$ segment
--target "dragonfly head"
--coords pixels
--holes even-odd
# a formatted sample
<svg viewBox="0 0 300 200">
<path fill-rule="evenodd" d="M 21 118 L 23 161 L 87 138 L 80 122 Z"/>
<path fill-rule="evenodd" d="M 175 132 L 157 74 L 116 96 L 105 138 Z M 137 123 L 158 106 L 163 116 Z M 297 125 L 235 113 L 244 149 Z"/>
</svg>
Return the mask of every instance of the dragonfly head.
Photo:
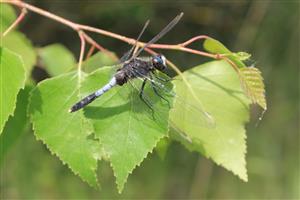
<svg viewBox="0 0 300 200">
<path fill-rule="evenodd" d="M 166 65 L 166 60 L 165 56 L 164 56 L 160 54 L 153 56 L 152 59 L 153 64 L 155 68 L 156 69 L 160 71 L 161 71 L 165 70 L 167 66 Z"/>
</svg>

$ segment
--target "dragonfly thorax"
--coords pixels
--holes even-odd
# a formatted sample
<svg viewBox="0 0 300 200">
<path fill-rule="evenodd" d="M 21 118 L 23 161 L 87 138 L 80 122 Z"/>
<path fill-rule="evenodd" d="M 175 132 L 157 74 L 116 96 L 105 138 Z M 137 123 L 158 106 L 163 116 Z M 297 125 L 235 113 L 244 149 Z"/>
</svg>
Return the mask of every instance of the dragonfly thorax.
<svg viewBox="0 0 300 200">
<path fill-rule="evenodd" d="M 136 78 L 140 78 L 144 79 L 144 78 L 149 76 L 150 73 L 156 70 L 163 71 L 166 67 L 166 58 L 162 55 L 159 54 L 154 56 L 148 57 L 137 57 L 132 59 L 128 62 L 124 62 L 123 66 L 119 69 L 117 71 L 115 75 L 117 85 L 122 85 L 126 83 L 130 80 Z"/>
</svg>

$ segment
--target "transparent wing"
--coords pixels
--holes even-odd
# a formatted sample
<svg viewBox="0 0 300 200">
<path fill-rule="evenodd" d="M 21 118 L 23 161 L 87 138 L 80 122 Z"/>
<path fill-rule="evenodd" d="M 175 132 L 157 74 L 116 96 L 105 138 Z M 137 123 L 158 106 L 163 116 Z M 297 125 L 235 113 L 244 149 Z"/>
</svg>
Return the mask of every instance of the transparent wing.
<svg viewBox="0 0 300 200">
<path fill-rule="evenodd" d="M 204 127 L 209 128 L 214 128 L 215 126 L 215 121 L 213 117 L 206 111 L 198 105 L 196 104 L 189 103 L 187 99 L 177 94 L 172 90 L 173 91 L 168 91 L 164 86 L 159 80 L 152 79 L 152 82 L 154 86 L 155 87 L 165 95 L 169 95 L 175 98 L 176 104 L 175 103 L 176 109 L 180 110 L 182 114 L 181 116 L 182 120 L 187 121 L 190 123 L 197 124 Z M 197 116 L 197 118 L 192 118 L 188 116 Z"/>
<path fill-rule="evenodd" d="M 145 90 L 143 96 L 143 97 L 147 102 L 151 104 L 151 109 L 147 106 L 145 106 L 145 108 L 146 112 L 144 112 L 147 117 L 159 124 L 168 124 L 169 127 L 172 127 L 172 130 L 176 132 L 177 135 L 185 140 L 190 143 L 192 142 L 191 138 L 178 128 L 176 126 L 173 122 L 169 120 L 169 117 L 166 117 L 165 112 L 169 112 L 170 107 L 169 106 L 170 102 L 166 102 L 164 99 L 156 97 L 153 98 L 153 95 L 156 95 L 153 91 L 150 85 L 150 83 L 148 80 L 148 86 Z M 141 90 L 141 84 L 137 83 L 141 83 L 145 80 L 141 78 L 141 79 L 142 80 L 138 81 L 129 80 L 128 83 L 136 92 L 136 93 L 140 94 Z M 135 98 L 141 98 L 137 95 L 135 95 Z M 159 98 L 159 104 L 157 101 Z M 141 103 L 143 101 L 140 99 Z M 160 104 L 160 106 L 157 105 Z"/>
<path fill-rule="evenodd" d="M 215 121 L 213 117 L 206 111 L 201 108 L 197 105 L 192 104 L 185 100 L 186 99 L 177 94 L 172 90 L 170 90 L 166 87 L 165 87 L 165 83 L 169 81 L 171 80 L 171 78 L 164 74 L 160 73 L 160 75 L 154 74 L 149 77 L 148 76 L 144 76 L 141 74 L 136 70 L 135 69 L 135 73 L 140 75 L 143 79 L 147 79 L 151 85 L 157 92 L 161 96 L 170 96 L 174 98 L 176 102 L 176 109 L 178 109 L 182 111 L 182 115 L 177 117 L 182 117 L 182 120 L 186 121 L 189 123 L 199 124 L 200 125 L 207 128 L 214 128 L 215 126 Z M 196 118 L 192 118 L 187 116 L 199 116 Z"/>
<path fill-rule="evenodd" d="M 145 30 L 149 24 L 150 22 L 148 19 L 147 21 L 144 25 L 143 29 L 142 30 L 139 34 L 138 38 L 136 39 L 135 43 L 130 50 L 123 55 L 120 60 L 120 63 L 122 63 L 126 61 L 133 56 L 135 48 L 136 48 L 137 44 L 137 43 L 140 39 Z"/>
<path fill-rule="evenodd" d="M 156 42 L 167 33 L 177 24 L 182 17 L 183 16 L 183 12 L 178 15 L 166 26 L 153 38 L 143 47 L 137 51 L 137 53 L 132 57 L 136 57 L 139 56 L 140 53 L 146 48 L 150 45 Z"/>
</svg>

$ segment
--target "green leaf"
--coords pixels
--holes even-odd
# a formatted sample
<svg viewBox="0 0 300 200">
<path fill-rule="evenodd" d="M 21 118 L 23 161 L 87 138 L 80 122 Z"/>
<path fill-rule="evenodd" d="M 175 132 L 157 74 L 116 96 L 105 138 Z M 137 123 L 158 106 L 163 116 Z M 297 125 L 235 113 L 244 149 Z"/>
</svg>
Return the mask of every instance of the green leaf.
<svg viewBox="0 0 300 200">
<path fill-rule="evenodd" d="M 203 44 L 204 49 L 205 49 L 210 52 L 213 53 L 218 54 L 216 53 L 220 54 L 224 54 L 231 53 L 231 51 L 225 47 L 222 43 L 217 40 L 210 38 L 208 39 L 206 39 Z"/>
<path fill-rule="evenodd" d="M 247 96 L 251 99 L 253 103 L 255 103 L 259 105 L 265 110 L 267 109 L 267 105 L 265 95 L 265 87 L 263 81 L 263 77 L 262 79 L 261 73 L 258 69 L 253 66 L 249 67 L 248 67 L 240 69 L 240 76 L 242 76 L 242 78 L 240 78 L 244 81 L 242 82 L 245 92 L 246 90 Z"/>
<path fill-rule="evenodd" d="M 240 60 L 242 61 L 249 60 L 251 56 L 252 55 L 246 52 L 236 52 L 238 53 L 234 53 L 234 57 L 235 56 Z"/>
<path fill-rule="evenodd" d="M 1 33 L 5 31 L 15 20 L 17 17 L 15 11 L 13 7 L 7 4 L 1 3 L 0 4 L 0 31 Z"/>
<path fill-rule="evenodd" d="M 85 72 L 92 72 L 101 67 L 106 66 L 110 66 L 114 64 L 115 62 L 112 58 L 105 53 L 101 52 L 98 52 L 90 57 L 89 59 L 84 62 L 83 63 L 82 68 L 83 68 Z"/>
<path fill-rule="evenodd" d="M 76 61 L 73 54 L 67 48 L 60 44 L 54 44 L 38 49 L 38 53 L 41 59 L 41 63 L 40 63 L 47 71 L 51 76 L 56 76 L 67 72 L 75 66 L 76 62 Z"/>
<path fill-rule="evenodd" d="M 13 113 L 16 105 L 17 95 L 20 89 L 24 88 L 25 80 L 25 76 L 24 65 L 21 58 L 19 56 L 5 48 L 0 48 L 0 112 L 1 110 L 0 117 L 0 134 L 1 134 L 5 124 L 8 119 Z"/>
<path fill-rule="evenodd" d="M 6 36 L 2 38 L 2 42 L 1 46 L 5 47 L 15 52 L 21 56 L 24 62 L 25 69 L 27 73 L 27 77 L 31 75 L 31 71 L 36 62 L 36 54 L 35 50 L 30 41 L 31 40 L 28 40 L 24 34 L 17 31 L 10 31 Z"/>
<path fill-rule="evenodd" d="M 94 126 L 96 136 L 100 141 L 104 149 L 108 156 L 115 175 L 119 192 L 121 192 L 129 174 L 132 173 L 133 169 L 141 163 L 154 148 L 160 139 L 166 136 L 168 132 L 168 118 L 169 108 L 167 103 L 156 96 L 151 88 L 147 87 L 144 92 L 152 102 L 155 111 L 153 117 L 151 111 L 139 97 L 138 90 L 135 89 L 128 83 L 121 87 L 117 86 L 102 96 L 85 109 L 85 116 L 91 120 Z M 86 78 L 82 85 L 81 91 L 86 95 L 95 91 L 107 83 L 112 76 L 111 68 L 104 67 L 99 69 Z M 138 79 L 133 84 L 138 84 L 137 89 L 141 87 Z M 169 102 L 172 103 L 172 98 L 168 97 Z M 167 88 L 171 87 L 170 83 Z"/>
<path fill-rule="evenodd" d="M 201 116 L 189 112 L 189 109 L 180 109 L 176 100 L 174 108 L 170 113 L 170 120 L 175 124 L 177 129 L 181 130 L 192 142 L 189 142 L 178 135 L 174 138 L 183 142 L 189 149 L 197 151 L 204 155 L 205 157 L 210 158 L 216 163 L 224 167 L 240 177 L 242 180 L 247 181 L 246 163 L 245 159 L 246 147 L 245 140 L 246 138 L 244 125 L 249 119 L 249 101 L 242 91 L 239 79 L 237 74 L 227 62 L 223 61 L 214 61 L 193 68 L 183 73 L 195 92 L 195 93 L 202 103 L 205 110 L 209 112 L 214 119 L 215 123 L 215 127 L 203 126 L 195 121 Z M 188 105 L 200 108 L 202 107 L 190 93 L 185 84 L 181 80 L 179 76 L 174 82 L 177 94 L 184 98 Z M 196 123 L 189 123 L 194 120 Z"/>
<path fill-rule="evenodd" d="M 220 42 L 217 40 L 210 38 L 208 39 L 206 39 L 203 44 L 204 49 L 205 49 L 209 52 L 216 54 L 224 54 L 231 60 L 240 68 L 245 67 L 244 63 L 242 61 L 238 55 L 237 57 L 237 54 L 232 52 L 227 48 Z M 250 55 L 249 53 L 248 55 Z"/>
<path fill-rule="evenodd" d="M 29 121 L 26 113 L 27 109 L 29 93 L 30 91 L 33 87 L 31 86 L 26 86 L 25 89 L 20 91 L 18 95 L 17 100 L 16 108 L 14 112 L 14 115 L 9 117 L 9 119 L 4 127 L 2 135 L 0 137 L 0 167 L 3 162 L 3 160 L 5 156 L 9 150 L 16 142 L 19 138 L 25 131 L 26 128 L 28 127 Z"/>
<path fill-rule="evenodd" d="M 97 168 L 97 161 L 99 158 L 99 142 L 90 136 L 93 131 L 92 124 L 84 118 L 82 111 L 71 113 L 68 112 L 69 108 L 78 100 L 79 90 L 79 82 L 76 73 L 72 72 L 40 82 L 36 88 L 32 93 L 30 100 L 29 111 L 36 138 L 44 142 L 51 152 L 59 157 L 62 162 L 67 164 L 74 173 L 79 175 L 86 182 L 95 187 L 98 185 L 96 174 L 95 172 Z"/>
<path fill-rule="evenodd" d="M 211 38 L 207 39 L 206 39 L 203 45 L 206 50 L 212 53 L 225 55 L 228 58 L 235 63 L 238 68 L 237 70 L 244 90 L 247 95 L 252 101 L 252 103 L 260 105 L 266 111 L 267 107 L 265 96 L 265 92 L 263 80 L 261 73 L 257 68 L 253 67 L 246 67 L 246 66 L 243 62 L 243 61 L 248 60 L 251 56 L 251 54 L 244 52 L 233 53 L 226 48 L 223 44 L 216 40 Z"/>
</svg>

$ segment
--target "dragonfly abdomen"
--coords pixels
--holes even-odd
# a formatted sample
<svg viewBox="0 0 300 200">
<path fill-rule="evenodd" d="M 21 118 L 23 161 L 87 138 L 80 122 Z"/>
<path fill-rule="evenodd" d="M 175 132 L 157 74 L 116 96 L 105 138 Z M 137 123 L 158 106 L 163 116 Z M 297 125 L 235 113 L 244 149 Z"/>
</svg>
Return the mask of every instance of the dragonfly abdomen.
<svg viewBox="0 0 300 200">
<path fill-rule="evenodd" d="M 100 96 L 109 90 L 117 84 L 116 79 L 117 78 L 113 77 L 108 84 L 105 85 L 100 89 L 95 92 L 96 97 L 99 97 Z"/>
<path fill-rule="evenodd" d="M 91 94 L 87 96 L 72 106 L 69 112 L 74 112 L 84 107 L 94 101 L 94 100 L 102 95 L 116 85 L 116 79 L 117 78 L 113 77 L 108 84 L 104 85 L 102 88 Z"/>
</svg>

